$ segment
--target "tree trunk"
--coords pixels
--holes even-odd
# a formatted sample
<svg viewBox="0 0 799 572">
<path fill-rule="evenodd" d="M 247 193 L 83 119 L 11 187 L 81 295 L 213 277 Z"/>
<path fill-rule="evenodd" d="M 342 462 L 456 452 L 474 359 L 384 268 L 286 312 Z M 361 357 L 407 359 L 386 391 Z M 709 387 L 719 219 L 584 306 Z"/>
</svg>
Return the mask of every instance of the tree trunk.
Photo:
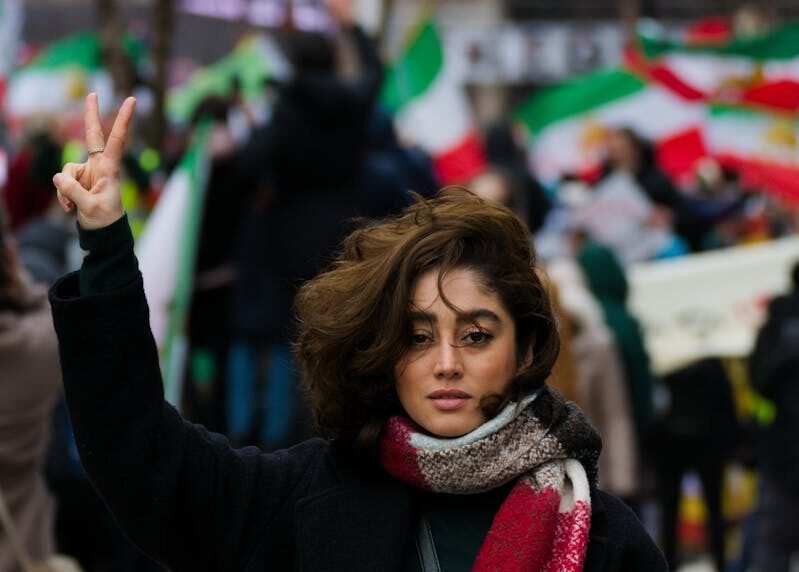
<svg viewBox="0 0 799 572">
<path fill-rule="evenodd" d="M 619 17 L 624 31 L 625 39 L 627 43 L 634 41 L 636 34 L 636 28 L 637 22 L 640 16 L 640 5 L 638 0 L 618 0 Z"/>
<path fill-rule="evenodd" d="M 100 44 L 104 67 L 108 70 L 113 82 L 115 94 L 119 96 L 129 95 L 132 90 L 134 81 L 134 68 L 125 51 L 122 42 L 123 34 L 120 22 L 118 6 L 116 0 L 96 0 L 97 11 L 100 33 Z"/>
<path fill-rule="evenodd" d="M 384 62 L 388 62 L 391 54 L 389 54 L 388 37 L 390 21 L 394 11 L 394 0 L 382 0 L 382 8 L 379 26 L 377 34 L 377 40 L 379 44 L 379 52 Z"/>
<path fill-rule="evenodd" d="M 175 0 L 160 0 L 155 3 L 153 18 L 153 30 L 154 34 L 152 56 L 154 64 L 154 73 L 152 89 L 153 93 L 153 106 L 148 133 L 149 145 L 162 153 L 166 124 L 166 92 L 171 51 L 171 44 L 175 23 Z"/>
</svg>

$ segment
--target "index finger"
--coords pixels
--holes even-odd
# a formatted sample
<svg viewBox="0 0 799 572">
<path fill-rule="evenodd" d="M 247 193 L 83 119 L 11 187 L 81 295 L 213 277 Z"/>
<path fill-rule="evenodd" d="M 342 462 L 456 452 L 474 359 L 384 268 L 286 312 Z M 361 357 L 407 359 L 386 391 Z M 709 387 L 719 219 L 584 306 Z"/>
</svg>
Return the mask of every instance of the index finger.
<svg viewBox="0 0 799 572">
<path fill-rule="evenodd" d="M 117 113 L 112 129 L 105 147 L 104 155 L 115 161 L 121 160 L 123 150 L 129 123 L 135 107 L 136 101 L 134 97 L 127 97 Z"/>
<path fill-rule="evenodd" d="M 86 98 L 86 102 L 84 118 L 84 124 L 86 144 L 88 149 L 102 148 L 104 145 L 104 135 L 99 115 L 98 106 L 98 99 L 96 93 L 89 93 Z"/>
</svg>

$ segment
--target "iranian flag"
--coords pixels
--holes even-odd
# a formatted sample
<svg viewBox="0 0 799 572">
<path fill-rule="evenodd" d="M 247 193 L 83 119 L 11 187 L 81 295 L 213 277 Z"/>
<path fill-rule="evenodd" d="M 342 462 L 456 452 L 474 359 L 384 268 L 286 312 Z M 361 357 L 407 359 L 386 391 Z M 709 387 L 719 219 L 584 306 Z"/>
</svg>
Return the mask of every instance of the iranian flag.
<svg viewBox="0 0 799 572">
<path fill-rule="evenodd" d="M 796 129 L 799 107 L 799 24 L 790 21 L 760 36 L 730 39 L 714 44 L 691 44 L 686 37 L 675 41 L 655 34 L 640 33 L 637 50 L 628 52 L 626 63 L 653 83 L 689 99 L 706 102 L 706 109 L 703 134 L 708 154 L 739 172 L 745 185 L 766 191 L 790 202 L 799 203 L 799 134 Z"/>
<path fill-rule="evenodd" d="M 411 33 L 401 54 L 388 70 L 381 96 L 381 102 L 395 118 L 396 125 L 402 139 L 412 141 L 433 157 L 435 171 L 443 184 L 462 183 L 481 172 L 486 167 L 486 160 L 477 128 L 467 97 L 462 86 L 447 61 L 439 32 L 433 20 L 426 17 Z"/>
<path fill-rule="evenodd" d="M 799 23 L 789 22 L 775 28 L 768 33 L 752 37 L 732 38 L 726 42 L 708 45 L 691 43 L 689 37 L 673 40 L 658 32 L 644 29 L 639 33 L 635 58 L 627 63 L 648 74 L 651 79 L 673 90 L 696 94 L 708 101 L 744 104 L 769 111 L 799 112 L 799 41 Z"/>
<path fill-rule="evenodd" d="M 628 127 L 655 144 L 658 162 L 667 173 L 679 180 L 689 177 L 695 162 L 706 154 L 702 130 L 705 109 L 704 102 L 686 98 L 662 86 L 623 69 L 609 69 L 595 72 L 564 83 L 547 86 L 536 91 L 517 111 L 516 115 L 529 134 L 530 163 L 533 172 L 544 184 L 553 185 L 565 174 L 584 176 L 596 171 L 602 160 L 602 146 L 609 129 Z"/>
<path fill-rule="evenodd" d="M 795 115 L 766 112 L 744 106 L 713 105 L 708 107 L 705 135 L 708 146 L 712 153 L 722 164 L 739 172 L 743 183 L 750 188 L 766 189 L 787 203 L 799 204 L 799 124 Z"/>
<path fill-rule="evenodd" d="M 196 131 L 191 145 L 170 177 L 136 244 L 136 250 L 150 312 L 150 324 L 159 352 L 166 399 L 176 406 L 180 403 L 183 375 L 188 351 L 187 322 L 193 287 L 193 279 L 202 213 L 209 169 L 208 148 L 210 125 L 203 125 Z"/>
</svg>

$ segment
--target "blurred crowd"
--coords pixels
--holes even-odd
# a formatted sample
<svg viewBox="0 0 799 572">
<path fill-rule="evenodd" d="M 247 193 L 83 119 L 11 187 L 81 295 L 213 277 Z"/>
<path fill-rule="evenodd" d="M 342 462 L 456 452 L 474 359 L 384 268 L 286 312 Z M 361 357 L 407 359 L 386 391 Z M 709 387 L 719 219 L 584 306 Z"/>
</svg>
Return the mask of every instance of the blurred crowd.
<svg viewBox="0 0 799 572">
<path fill-rule="evenodd" d="M 627 270 L 630 264 L 796 234 L 796 210 L 741 181 L 737 174 L 709 158 L 698 163 L 692 188 L 679 188 L 657 166 L 650 144 L 628 128 L 609 131 L 602 168 L 588 176 L 565 177 L 555 189 L 543 188 L 530 170 L 513 124 L 499 121 L 483 130 L 487 169 L 464 185 L 486 199 L 506 203 L 528 224 L 559 314 L 563 348 L 550 383 L 580 405 L 604 438 L 599 486 L 624 499 L 654 530 L 672 567 L 680 563 L 679 514 L 681 484 L 688 470 L 699 476 L 707 509 L 705 548 L 717 569 L 784 571 L 799 542 L 789 519 L 799 509 L 796 449 L 793 439 L 797 429 L 796 393 L 799 349 L 799 294 L 794 290 L 773 303 L 750 364 L 750 384 L 777 406 L 766 416 L 741 407 L 733 390 L 741 370 L 722 358 L 708 358 L 661 377 L 652 372 L 639 322 L 628 308 Z M 374 44 L 361 29 L 344 20 L 339 40 L 317 32 L 293 32 L 281 42 L 293 73 L 265 83 L 260 107 L 245 100 L 235 79 L 227 93 L 207 97 L 197 107 L 189 127 L 169 134 L 170 145 L 161 155 L 141 142 L 130 145 L 125 160 L 125 208 L 137 235 L 196 128 L 209 126 L 210 171 L 201 219 L 188 327 L 189 342 L 181 407 L 186 416 L 228 436 L 232 443 L 274 450 L 313 434 L 292 360 L 292 300 L 298 285 L 319 271 L 358 218 L 379 218 L 395 213 L 414 200 L 410 190 L 427 197 L 441 187 L 429 156 L 395 133 L 391 116 L 376 104 L 384 72 Z M 58 208 L 51 178 L 65 162 L 83 160 L 86 151 L 52 119 L 32 121 L 19 141 L 8 142 L 8 168 L 0 196 L 4 205 L 0 233 L 0 488 L 25 549 L 37 559 L 56 551 L 72 555 L 86 571 L 159 570 L 124 539 L 83 473 L 60 392 L 58 356 L 44 287 L 79 267 L 83 256 L 73 218 Z M 743 523 L 744 541 L 728 544 L 730 525 L 722 505 L 725 468 L 733 461 L 760 472 L 758 510 Z M 0 532 L 0 572 L 17 570 L 10 538 Z"/>
</svg>

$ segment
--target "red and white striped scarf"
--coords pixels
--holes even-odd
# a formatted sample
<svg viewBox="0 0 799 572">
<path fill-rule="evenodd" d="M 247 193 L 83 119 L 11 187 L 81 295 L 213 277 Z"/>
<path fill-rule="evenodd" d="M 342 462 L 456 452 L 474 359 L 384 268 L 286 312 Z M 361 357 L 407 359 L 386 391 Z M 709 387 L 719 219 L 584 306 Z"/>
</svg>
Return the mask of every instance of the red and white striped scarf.
<svg viewBox="0 0 799 572">
<path fill-rule="evenodd" d="M 600 438 L 576 406 L 563 400 L 559 394 L 545 388 L 518 404 L 512 403 L 496 417 L 463 437 L 443 440 L 424 433 L 406 417 L 391 417 L 384 431 L 381 442 L 381 460 L 386 471 L 398 479 L 425 490 L 442 493 L 466 495 L 488 491 L 515 480 L 515 484 L 499 509 L 476 558 L 473 571 L 530 572 L 535 571 L 556 572 L 581 571 L 585 562 L 591 519 L 590 480 L 596 479 L 596 464 L 601 447 Z"/>
</svg>

